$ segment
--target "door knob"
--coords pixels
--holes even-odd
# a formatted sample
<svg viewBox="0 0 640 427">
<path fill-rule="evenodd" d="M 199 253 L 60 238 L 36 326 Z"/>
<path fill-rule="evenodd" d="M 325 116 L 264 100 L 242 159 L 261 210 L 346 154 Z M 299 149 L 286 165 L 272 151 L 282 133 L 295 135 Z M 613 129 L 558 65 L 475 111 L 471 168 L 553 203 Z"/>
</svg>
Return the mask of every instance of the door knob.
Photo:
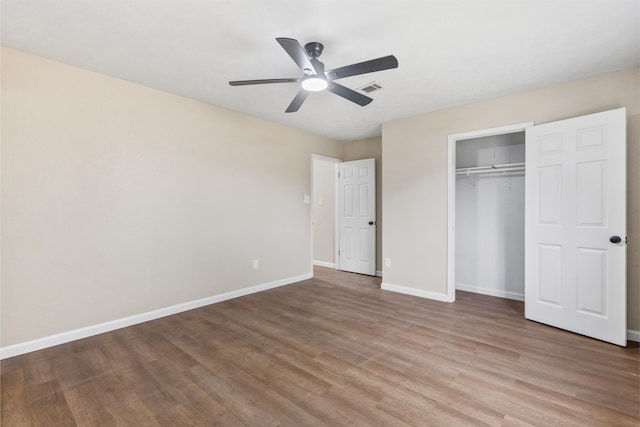
<svg viewBox="0 0 640 427">
<path fill-rule="evenodd" d="M 370 225 L 374 225 L 374 221 L 369 221 L 368 225 L 369 224 Z"/>
<path fill-rule="evenodd" d="M 616 244 L 621 242 L 621 238 L 618 236 L 611 236 L 609 240 L 610 242 Z"/>
</svg>

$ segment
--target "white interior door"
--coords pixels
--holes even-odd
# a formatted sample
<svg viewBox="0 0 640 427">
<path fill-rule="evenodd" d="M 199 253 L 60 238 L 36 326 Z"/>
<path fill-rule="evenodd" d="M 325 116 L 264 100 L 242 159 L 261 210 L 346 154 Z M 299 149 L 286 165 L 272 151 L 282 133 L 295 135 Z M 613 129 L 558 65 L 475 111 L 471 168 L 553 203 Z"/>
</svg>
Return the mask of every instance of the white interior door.
<svg viewBox="0 0 640 427">
<path fill-rule="evenodd" d="M 376 241 L 375 158 L 339 163 L 339 193 L 338 214 L 339 226 L 339 238 L 338 269 L 362 274 L 375 275 L 376 271 Z"/>
<path fill-rule="evenodd" d="M 543 323 L 620 345 L 626 346 L 626 112 L 624 108 L 526 128 L 525 243 L 525 318 Z"/>
</svg>

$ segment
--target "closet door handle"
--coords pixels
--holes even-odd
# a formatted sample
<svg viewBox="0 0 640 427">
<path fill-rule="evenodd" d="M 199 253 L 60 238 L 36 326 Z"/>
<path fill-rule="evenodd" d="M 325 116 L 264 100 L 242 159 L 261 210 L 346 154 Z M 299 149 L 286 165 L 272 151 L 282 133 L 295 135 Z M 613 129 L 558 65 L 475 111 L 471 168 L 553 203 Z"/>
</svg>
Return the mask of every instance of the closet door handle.
<svg viewBox="0 0 640 427">
<path fill-rule="evenodd" d="M 621 242 L 623 240 L 618 236 L 611 236 L 609 240 L 610 242 L 616 244 Z"/>
</svg>

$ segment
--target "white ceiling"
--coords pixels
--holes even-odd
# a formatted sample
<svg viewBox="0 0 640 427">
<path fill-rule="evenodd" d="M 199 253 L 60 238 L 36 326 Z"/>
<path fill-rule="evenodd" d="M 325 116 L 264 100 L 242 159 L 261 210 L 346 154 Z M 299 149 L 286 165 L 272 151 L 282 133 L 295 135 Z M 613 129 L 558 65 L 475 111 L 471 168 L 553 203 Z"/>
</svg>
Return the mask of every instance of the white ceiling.
<svg viewBox="0 0 640 427">
<path fill-rule="evenodd" d="M 314 0 L 1 0 L 1 44 L 13 48 L 325 136 L 346 141 L 379 135 L 382 122 L 640 65 L 639 0 Z M 274 38 L 287 37 L 298 39 L 302 45 L 317 40 L 326 46 L 321 59 L 328 69 L 392 54 L 398 58 L 400 68 L 342 79 L 339 83 L 354 89 L 376 80 L 384 88 L 369 95 L 375 100 L 364 108 L 327 92 L 313 93 L 297 113 L 283 113 L 299 89 L 297 83 L 231 87 L 227 81 L 264 78 L 299 77 L 302 73 Z"/>
</svg>

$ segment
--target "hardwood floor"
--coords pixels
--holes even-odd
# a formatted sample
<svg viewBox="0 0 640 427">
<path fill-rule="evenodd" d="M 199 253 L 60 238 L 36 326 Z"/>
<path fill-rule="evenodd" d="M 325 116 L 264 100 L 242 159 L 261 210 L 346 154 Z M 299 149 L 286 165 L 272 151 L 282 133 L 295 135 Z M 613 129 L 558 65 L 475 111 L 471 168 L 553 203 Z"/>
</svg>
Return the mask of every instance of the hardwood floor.
<svg viewBox="0 0 640 427">
<path fill-rule="evenodd" d="M 456 303 L 442 303 L 380 290 L 380 279 L 316 267 L 316 278 L 2 361 L 1 426 L 127 425 L 132 426 L 236 425 L 267 426 L 275 425 L 442 426 L 478 425 L 537 426 L 567 425 L 639 426 L 639 351 L 637 342 L 621 348 L 523 319 L 523 303 L 459 291 Z"/>
</svg>

